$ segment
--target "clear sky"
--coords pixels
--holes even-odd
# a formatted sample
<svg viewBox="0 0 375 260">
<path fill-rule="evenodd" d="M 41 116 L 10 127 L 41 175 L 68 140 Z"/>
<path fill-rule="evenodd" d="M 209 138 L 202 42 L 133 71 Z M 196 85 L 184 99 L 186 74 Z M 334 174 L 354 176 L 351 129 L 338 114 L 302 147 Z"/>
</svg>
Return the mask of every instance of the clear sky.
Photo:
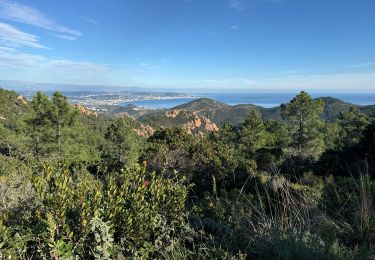
<svg viewBox="0 0 375 260">
<path fill-rule="evenodd" d="M 22 80 L 46 83 L 61 83 L 113 85 L 181 89 L 286 89 L 329 90 L 375 90 L 375 0 L 60 0 L 0 0 L 0 80 Z"/>
</svg>

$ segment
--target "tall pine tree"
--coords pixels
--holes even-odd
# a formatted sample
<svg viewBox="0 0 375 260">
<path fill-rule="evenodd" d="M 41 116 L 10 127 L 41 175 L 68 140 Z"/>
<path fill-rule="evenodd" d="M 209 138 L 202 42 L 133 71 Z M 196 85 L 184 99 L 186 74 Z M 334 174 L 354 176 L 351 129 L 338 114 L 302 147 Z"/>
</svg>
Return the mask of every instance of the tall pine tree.
<svg viewBox="0 0 375 260">
<path fill-rule="evenodd" d="M 246 158 L 253 158 L 256 151 L 261 148 L 266 144 L 266 135 L 265 126 L 262 120 L 255 111 L 251 111 L 251 112 L 245 121 L 241 128 L 240 141 L 241 149 L 244 153 Z"/>
<path fill-rule="evenodd" d="M 302 91 L 286 105 L 282 105 L 282 114 L 289 124 L 289 130 L 291 135 L 292 141 L 291 151 L 293 156 L 315 160 L 317 160 L 320 155 L 324 150 L 324 141 L 322 132 L 320 131 L 324 125 L 320 117 L 324 109 L 324 104 L 322 100 L 316 99 L 315 100 L 306 92 Z"/>
</svg>

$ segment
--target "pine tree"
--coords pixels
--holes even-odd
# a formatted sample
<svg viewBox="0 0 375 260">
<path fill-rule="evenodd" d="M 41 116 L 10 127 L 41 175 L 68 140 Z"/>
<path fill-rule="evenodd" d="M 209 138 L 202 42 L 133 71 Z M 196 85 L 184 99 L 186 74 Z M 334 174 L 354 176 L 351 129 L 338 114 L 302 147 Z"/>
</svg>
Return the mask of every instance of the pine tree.
<svg viewBox="0 0 375 260">
<path fill-rule="evenodd" d="M 238 143 L 239 139 L 239 132 L 236 126 L 230 123 L 224 123 L 223 125 L 218 132 L 214 133 L 211 134 L 210 138 L 223 144 L 228 145 L 232 147 L 236 145 Z"/>
<path fill-rule="evenodd" d="M 244 153 L 247 158 L 252 158 L 255 152 L 266 144 L 266 135 L 265 126 L 262 120 L 255 111 L 251 111 L 251 112 L 245 121 L 241 128 L 240 140 L 240 144 Z"/>
<path fill-rule="evenodd" d="M 125 168 L 130 166 L 136 162 L 138 158 L 139 152 L 140 141 L 134 130 L 132 126 L 126 119 L 122 118 L 118 118 L 107 128 L 107 132 L 105 134 L 106 143 L 102 148 L 102 154 L 101 156 L 103 160 L 105 165 L 109 168 L 110 171 L 118 171 Z"/>
<path fill-rule="evenodd" d="M 371 123 L 369 117 L 363 113 L 357 108 L 351 107 L 349 111 L 345 113 L 340 113 L 338 120 L 339 125 L 341 126 L 340 141 L 340 148 L 347 146 L 351 146 L 358 143 L 363 136 L 364 131 Z"/>
<path fill-rule="evenodd" d="M 52 108 L 52 104 L 48 97 L 41 92 L 37 92 L 33 98 L 31 102 L 32 110 L 32 114 L 30 118 L 26 120 L 27 124 L 29 125 L 31 129 L 30 133 L 32 140 L 34 153 L 37 158 L 41 158 L 39 157 L 48 151 L 46 146 L 50 141 L 51 138 L 49 130 L 51 126 L 50 116 Z"/>
<path fill-rule="evenodd" d="M 72 108 L 72 106 L 68 103 L 67 98 L 59 92 L 55 92 L 52 97 L 52 108 L 50 111 L 50 118 L 52 125 L 55 130 L 56 134 L 56 141 L 58 149 L 58 155 L 61 160 L 62 154 L 62 129 L 67 126 L 72 126 L 76 120 L 78 115 L 78 112 Z"/>
<path fill-rule="evenodd" d="M 306 92 L 302 91 L 286 105 L 282 105 L 282 114 L 289 124 L 289 130 L 291 134 L 293 155 L 302 158 L 308 158 L 316 160 L 323 151 L 324 149 L 324 145 L 323 136 L 321 130 L 323 126 L 323 122 L 320 117 L 324 108 L 324 104 L 322 100 L 315 100 Z"/>
</svg>

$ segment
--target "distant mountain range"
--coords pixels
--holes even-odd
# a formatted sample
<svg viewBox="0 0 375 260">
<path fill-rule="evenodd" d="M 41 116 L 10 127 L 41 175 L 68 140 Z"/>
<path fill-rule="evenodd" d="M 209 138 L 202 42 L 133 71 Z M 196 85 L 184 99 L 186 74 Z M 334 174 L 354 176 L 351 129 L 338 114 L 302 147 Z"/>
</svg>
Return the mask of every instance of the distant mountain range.
<svg viewBox="0 0 375 260">
<path fill-rule="evenodd" d="M 90 85 L 70 84 L 66 84 L 38 83 L 30 81 L 6 80 L 0 80 L 0 87 L 16 91 L 20 91 L 24 92 L 28 91 L 32 92 L 39 91 L 59 91 L 70 92 L 68 91 L 75 92 L 81 91 L 100 92 L 106 92 L 129 91 L 145 91 L 144 89 L 137 87 L 114 86 L 98 85 Z"/>
</svg>

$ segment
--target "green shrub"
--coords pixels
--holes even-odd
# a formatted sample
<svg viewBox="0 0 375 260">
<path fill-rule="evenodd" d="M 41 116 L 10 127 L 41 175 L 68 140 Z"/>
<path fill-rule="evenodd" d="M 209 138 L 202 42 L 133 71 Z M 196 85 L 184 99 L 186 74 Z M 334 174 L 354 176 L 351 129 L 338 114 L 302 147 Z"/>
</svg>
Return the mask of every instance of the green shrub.
<svg viewBox="0 0 375 260">
<path fill-rule="evenodd" d="M 336 242 L 330 245 L 325 243 L 319 236 L 306 231 L 298 231 L 294 229 L 286 230 L 281 230 L 278 228 L 272 228 L 256 235 L 253 240 L 251 246 L 255 256 L 265 259 L 344 259 L 352 259 L 353 255 L 351 251 L 340 245 Z"/>
<path fill-rule="evenodd" d="M 137 166 L 109 176 L 104 180 L 98 180 L 86 172 L 46 165 L 38 172 L 32 175 L 31 180 L 35 195 L 34 206 L 30 206 L 20 214 L 19 208 L 1 215 L 0 227 L 3 231 L 0 238 L 0 244 L 4 256 L 15 255 L 22 253 L 21 258 L 37 257 L 46 258 L 92 257 L 108 259 L 117 255 L 147 257 L 158 256 L 161 252 L 169 250 L 174 237 L 178 237 L 185 224 L 184 210 L 187 190 L 182 181 L 174 178 L 164 179 L 153 173 L 147 174 L 144 166 Z"/>
</svg>

